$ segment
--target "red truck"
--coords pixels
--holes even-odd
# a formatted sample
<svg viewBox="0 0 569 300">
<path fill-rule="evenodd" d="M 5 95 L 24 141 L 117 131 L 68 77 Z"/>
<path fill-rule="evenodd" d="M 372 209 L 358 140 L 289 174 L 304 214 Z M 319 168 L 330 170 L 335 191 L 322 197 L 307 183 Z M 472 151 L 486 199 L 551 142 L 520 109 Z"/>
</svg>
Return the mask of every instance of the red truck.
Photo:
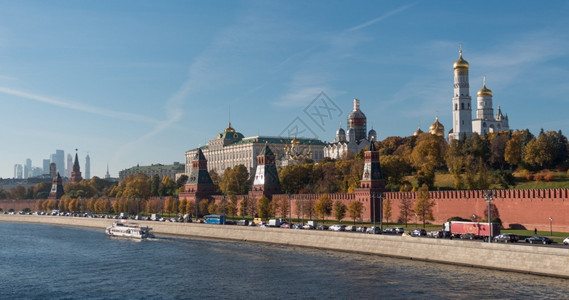
<svg viewBox="0 0 569 300">
<path fill-rule="evenodd" d="M 456 221 L 450 221 L 443 224 L 443 231 L 449 231 L 451 236 L 455 236 L 464 234 L 469 233 L 473 234 L 478 237 L 487 237 L 491 235 L 496 236 L 500 234 L 500 225 L 496 223 L 492 223 L 492 233 L 490 230 L 489 223 L 474 222 Z"/>
</svg>

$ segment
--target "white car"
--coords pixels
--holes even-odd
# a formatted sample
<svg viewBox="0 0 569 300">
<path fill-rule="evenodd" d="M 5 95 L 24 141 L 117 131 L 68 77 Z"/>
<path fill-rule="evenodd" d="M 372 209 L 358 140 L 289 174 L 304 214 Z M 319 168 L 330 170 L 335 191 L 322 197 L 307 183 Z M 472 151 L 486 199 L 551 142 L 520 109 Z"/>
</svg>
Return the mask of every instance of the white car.
<svg viewBox="0 0 569 300">
<path fill-rule="evenodd" d="M 565 245 L 569 245 L 569 237 L 565 239 L 564 238 L 563 244 Z"/>
</svg>

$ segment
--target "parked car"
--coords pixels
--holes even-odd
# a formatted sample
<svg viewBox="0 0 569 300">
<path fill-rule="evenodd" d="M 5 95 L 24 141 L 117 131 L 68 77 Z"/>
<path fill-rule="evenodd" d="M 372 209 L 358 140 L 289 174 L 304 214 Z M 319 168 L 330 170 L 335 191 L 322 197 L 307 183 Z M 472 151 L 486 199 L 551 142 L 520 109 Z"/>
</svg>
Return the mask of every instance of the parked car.
<svg viewBox="0 0 569 300">
<path fill-rule="evenodd" d="M 306 224 L 302 227 L 305 229 L 310 230 L 315 229 L 315 227 L 309 224 Z"/>
<path fill-rule="evenodd" d="M 465 234 L 461 234 L 460 239 L 468 239 L 470 240 L 479 239 L 479 236 L 476 235 L 472 233 L 463 233 Z"/>
<path fill-rule="evenodd" d="M 293 229 L 304 229 L 303 225 L 301 224 L 294 224 L 293 227 Z"/>
<path fill-rule="evenodd" d="M 517 243 L 519 239 L 519 238 L 517 235 L 508 233 L 504 233 L 494 237 L 494 241 L 496 242 L 513 243 Z"/>
<path fill-rule="evenodd" d="M 354 231 L 354 233 L 357 229 L 357 227 L 353 225 L 348 225 L 350 226 L 346 226 L 345 231 Z"/>
<path fill-rule="evenodd" d="M 329 228 L 329 230 L 336 231 L 345 231 L 345 225 L 341 225 L 337 224 L 335 225 L 331 225 Z"/>
<path fill-rule="evenodd" d="M 565 245 L 569 245 L 569 237 L 565 239 L 564 238 L 563 244 Z"/>
<path fill-rule="evenodd" d="M 356 232 L 360 232 L 365 233 L 367 232 L 367 227 L 365 226 L 361 226 L 356 228 Z"/>
<path fill-rule="evenodd" d="M 527 243 L 534 244 L 538 243 L 543 244 L 551 244 L 553 241 L 550 239 L 546 237 L 538 236 L 531 236 L 533 237 L 526 238 L 525 241 Z"/>
<path fill-rule="evenodd" d="M 403 227 L 395 227 L 395 232 L 398 234 L 403 234 L 405 232 Z"/>
<path fill-rule="evenodd" d="M 396 234 L 395 228 L 387 228 L 384 230 L 384 234 Z"/>
<path fill-rule="evenodd" d="M 433 238 L 438 238 L 442 237 L 442 231 L 431 231 L 429 232 L 428 232 L 427 236 Z"/>
<path fill-rule="evenodd" d="M 369 234 L 381 234 L 381 231 L 379 227 L 375 227 L 373 226 L 369 228 L 368 228 L 366 232 Z"/>
<path fill-rule="evenodd" d="M 316 228 L 319 230 L 328 230 L 328 226 L 323 224 L 320 225 Z"/>
<path fill-rule="evenodd" d="M 416 237 L 422 236 L 426 236 L 427 234 L 426 230 L 424 229 L 416 229 L 411 232 L 411 236 Z"/>
<path fill-rule="evenodd" d="M 290 224 L 288 223 L 282 223 L 280 226 L 280 228 L 290 228 Z"/>
</svg>

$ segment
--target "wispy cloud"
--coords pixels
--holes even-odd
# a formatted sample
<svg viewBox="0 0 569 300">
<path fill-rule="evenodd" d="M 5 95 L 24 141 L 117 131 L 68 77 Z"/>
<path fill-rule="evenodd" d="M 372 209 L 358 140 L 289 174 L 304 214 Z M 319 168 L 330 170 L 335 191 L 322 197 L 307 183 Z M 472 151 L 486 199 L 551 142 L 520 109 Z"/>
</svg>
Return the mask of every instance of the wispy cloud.
<svg viewBox="0 0 569 300">
<path fill-rule="evenodd" d="M 0 87 L 0 93 L 15 96 L 26 99 L 40 102 L 63 108 L 89 113 L 116 119 L 147 123 L 157 123 L 157 120 L 140 115 L 130 113 L 120 112 L 110 110 L 87 105 L 78 103 L 68 102 L 44 96 L 5 87 Z"/>
<path fill-rule="evenodd" d="M 412 7 L 416 4 L 416 3 L 417 2 L 406 5 L 405 5 L 390 11 L 376 18 L 350 28 L 345 31 L 347 32 L 351 32 L 359 30 L 375 24 L 388 18 Z"/>
</svg>

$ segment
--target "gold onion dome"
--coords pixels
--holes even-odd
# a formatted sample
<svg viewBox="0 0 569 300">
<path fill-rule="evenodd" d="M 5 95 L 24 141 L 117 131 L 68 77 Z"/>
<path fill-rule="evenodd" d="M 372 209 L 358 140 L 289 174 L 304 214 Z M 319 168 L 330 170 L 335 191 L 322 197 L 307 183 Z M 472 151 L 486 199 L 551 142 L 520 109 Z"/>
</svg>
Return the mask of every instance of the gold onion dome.
<svg viewBox="0 0 569 300">
<path fill-rule="evenodd" d="M 478 96 L 492 96 L 492 91 L 490 89 L 486 88 L 485 84 L 482 89 L 480 89 L 477 93 Z"/>
<path fill-rule="evenodd" d="M 465 60 L 463 59 L 462 54 L 462 47 L 460 44 L 459 53 L 459 57 L 457 61 L 453 64 L 453 68 L 456 69 L 468 69 L 469 67 L 469 63 Z"/>
<path fill-rule="evenodd" d="M 437 116 L 435 121 L 429 128 L 430 133 L 434 135 L 440 136 L 444 136 L 444 127 L 438 120 L 438 116 Z"/>
<path fill-rule="evenodd" d="M 486 78 L 484 74 L 483 81 L 483 88 L 481 89 L 477 92 L 477 96 L 492 96 L 492 91 L 486 87 Z"/>
<path fill-rule="evenodd" d="M 424 132 L 419 128 L 413 133 L 414 136 L 418 136 Z"/>
</svg>

